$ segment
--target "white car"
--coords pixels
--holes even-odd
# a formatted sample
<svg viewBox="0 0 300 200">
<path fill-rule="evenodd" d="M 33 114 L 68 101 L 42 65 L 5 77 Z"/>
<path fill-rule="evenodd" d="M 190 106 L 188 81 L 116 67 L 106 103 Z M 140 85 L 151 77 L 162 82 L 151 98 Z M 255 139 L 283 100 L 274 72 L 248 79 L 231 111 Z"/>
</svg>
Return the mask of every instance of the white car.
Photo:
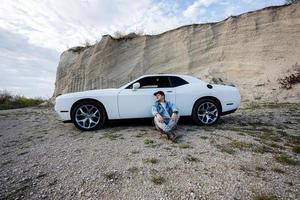
<svg viewBox="0 0 300 200">
<path fill-rule="evenodd" d="M 210 84 L 192 76 L 171 74 L 153 74 L 142 76 L 134 80 L 119 88 L 102 89 L 71 93 L 61 95 L 56 98 L 55 109 L 64 122 L 73 122 L 76 127 L 82 130 L 92 130 L 97 129 L 103 126 L 106 120 L 117 119 L 142 118 L 148 118 L 152 117 L 151 108 L 155 101 L 154 92 L 160 90 L 164 92 L 166 96 L 166 100 L 170 101 L 176 105 L 179 110 L 179 116 L 191 116 L 195 123 L 199 125 L 211 125 L 216 123 L 220 116 L 234 112 L 240 106 L 240 93 L 236 87 L 227 85 L 220 85 Z"/>
</svg>

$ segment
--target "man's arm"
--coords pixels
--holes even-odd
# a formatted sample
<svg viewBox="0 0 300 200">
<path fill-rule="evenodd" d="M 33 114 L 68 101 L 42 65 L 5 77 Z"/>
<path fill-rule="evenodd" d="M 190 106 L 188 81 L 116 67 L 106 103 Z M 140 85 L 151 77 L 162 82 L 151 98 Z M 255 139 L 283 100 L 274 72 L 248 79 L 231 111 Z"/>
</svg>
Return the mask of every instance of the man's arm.
<svg viewBox="0 0 300 200">
<path fill-rule="evenodd" d="M 157 116 L 156 115 L 158 112 L 155 104 L 153 105 L 152 106 L 152 112 L 153 116 Z"/>
<path fill-rule="evenodd" d="M 175 112 L 177 115 L 179 111 L 178 110 L 178 109 L 174 103 L 170 102 L 171 103 L 171 107 L 173 114 Z"/>
<path fill-rule="evenodd" d="M 152 112 L 153 116 L 158 118 L 158 121 L 162 123 L 163 122 L 163 118 L 159 113 L 157 110 L 157 107 L 155 103 L 152 107 Z"/>
</svg>

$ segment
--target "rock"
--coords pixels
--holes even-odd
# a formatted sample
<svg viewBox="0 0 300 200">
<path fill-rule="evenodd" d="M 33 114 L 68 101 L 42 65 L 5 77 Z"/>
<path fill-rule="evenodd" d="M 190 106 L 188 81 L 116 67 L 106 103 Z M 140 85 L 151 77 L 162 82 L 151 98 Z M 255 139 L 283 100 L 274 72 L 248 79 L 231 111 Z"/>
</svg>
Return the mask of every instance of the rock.
<svg viewBox="0 0 300 200">
<path fill-rule="evenodd" d="M 240 88 L 243 100 L 254 100 L 254 93 L 263 94 L 261 100 L 298 101 L 300 97 L 300 86 L 288 90 L 284 89 L 272 90 L 274 88 L 279 88 L 278 78 L 285 77 L 284 73 L 292 72 L 292 66 L 299 62 L 300 48 L 300 43 L 294 41 L 300 41 L 300 2 L 289 5 L 277 6 L 266 8 L 253 12 L 246 13 L 235 17 L 230 17 L 220 22 L 214 23 L 188 25 L 156 35 L 144 35 L 128 34 L 131 39 L 116 40 L 109 36 L 102 37 L 101 41 L 89 48 L 75 47 L 63 52 L 58 66 L 53 97 L 66 93 L 94 89 L 118 87 L 144 74 L 153 73 L 170 73 L 189 74 L 209 82 L 216 82 L 220 84 L 233 84 Z M 269 84 L 260 85 L 259 89 L 254 85 L 265 82 Z"/>
</svg>

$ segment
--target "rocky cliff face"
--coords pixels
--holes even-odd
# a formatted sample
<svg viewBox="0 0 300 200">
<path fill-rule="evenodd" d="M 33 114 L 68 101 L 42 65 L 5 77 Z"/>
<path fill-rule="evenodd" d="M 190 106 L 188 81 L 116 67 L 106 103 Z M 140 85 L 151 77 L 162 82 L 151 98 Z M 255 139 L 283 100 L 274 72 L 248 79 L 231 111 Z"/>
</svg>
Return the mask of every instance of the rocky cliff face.
<svg viewBox="0 0 300 200">
<path fill-rule="evenodd" d="M 146 35 L 117 40 L 108 35 L 103 37 L 101 41 L 88 48 L 79 47 L 70 49 L 62 53 L 57 72 L 54 96 L 65 93 L 85 90 L 120 86 L 141 75 L 151 73 L 168 73 L 189 74 L 210 82 L 216 82 L 233 83 L 240 89 L 243 101 L 259 100 L 264 101 L 300 101 L 300 83 L 293 85 L 291 89 L 284 89 L 278 80 L 300 72 L 300 2 L 287 6 L 271 7 L 256 11 L 247 13 L 234 17 L 230 17 L 218 23 L 196 24 L 185 26 L 156 35 Z"/>
</svg>

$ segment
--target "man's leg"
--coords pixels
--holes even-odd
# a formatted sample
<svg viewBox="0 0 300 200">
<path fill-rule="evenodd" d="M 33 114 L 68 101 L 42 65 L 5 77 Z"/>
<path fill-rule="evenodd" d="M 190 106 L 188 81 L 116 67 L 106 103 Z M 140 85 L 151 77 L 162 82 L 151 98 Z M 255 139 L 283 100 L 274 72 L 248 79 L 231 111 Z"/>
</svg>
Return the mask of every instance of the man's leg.
<svg viewBox="0 0 300 200">
<path fill-rule="evenodd" d="M 167 132 L 172 132 L 176 127 L 180 116 L 178 114 L 176 121 L 173 121 L 171 118 L 166 127 Z"/>
<path fill-rule="evenodd" d="M 154 122 L 156 126 L 157 129 L 158 127 L 158 129 L 163 131 L 163 132 L 168 135 L 171 133 L 168 132 L 168 128 L 167 124 L 163 122 L 159 122 L 158 118 L 156 117 L 154 117 Z"/>
</svg>

